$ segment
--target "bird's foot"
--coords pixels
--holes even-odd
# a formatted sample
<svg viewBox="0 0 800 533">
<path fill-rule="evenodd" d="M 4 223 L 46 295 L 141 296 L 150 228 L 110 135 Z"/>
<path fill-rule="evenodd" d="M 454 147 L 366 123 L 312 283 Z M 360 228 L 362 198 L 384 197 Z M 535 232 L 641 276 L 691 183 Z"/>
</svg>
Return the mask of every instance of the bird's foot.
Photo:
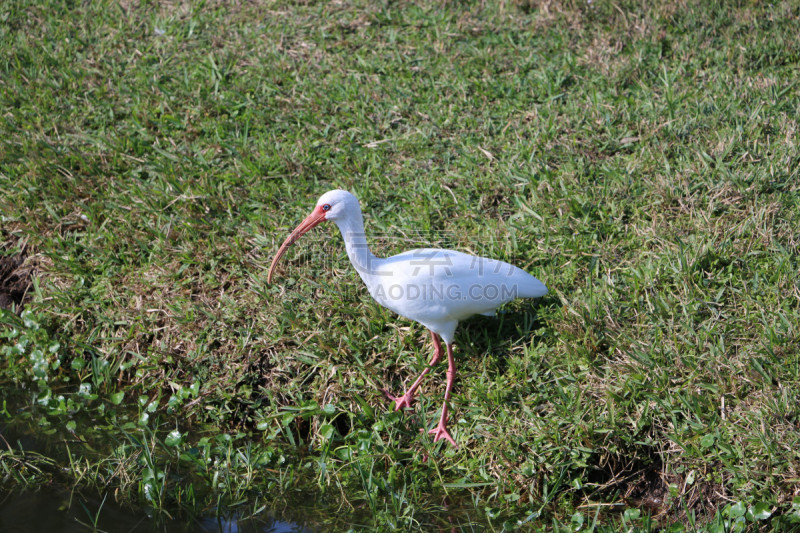
<svg viewBox="0 0 800 533">
<path fill-rule="evenodd" d="M 399 397 L 392 395 L 388 390 L 384 389 L 383 391 L 387 398 L 396 403 L 395 404 L 394 410 L 397 411 L 404 408 L 410 408 L 414 398 L 413 394 L 406 393 Z"/>
<path fill-rule="evenodd" d="M 434 434 L 434 443 L 443 438 L 450 442 L 455 448 L 459 448 L 448 431 L 446 427 L 446 422 L 440 421 L 436 428 L 429 431 L 429 434 Z"/>
</svg>

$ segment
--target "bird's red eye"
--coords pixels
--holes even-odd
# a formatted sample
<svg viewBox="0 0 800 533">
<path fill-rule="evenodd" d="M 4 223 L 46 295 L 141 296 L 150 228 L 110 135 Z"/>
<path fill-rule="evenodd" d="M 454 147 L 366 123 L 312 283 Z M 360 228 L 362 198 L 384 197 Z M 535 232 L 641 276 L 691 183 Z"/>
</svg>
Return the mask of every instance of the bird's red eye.
<svg viewBox="0 0 800 533">
<path fill-rule="evenodd" d="M 322 210 L 325 211 L 329 211 L 331 209 L 331 205 L 329 204 L 325 204 L 322 206 Z"/>
</svg>

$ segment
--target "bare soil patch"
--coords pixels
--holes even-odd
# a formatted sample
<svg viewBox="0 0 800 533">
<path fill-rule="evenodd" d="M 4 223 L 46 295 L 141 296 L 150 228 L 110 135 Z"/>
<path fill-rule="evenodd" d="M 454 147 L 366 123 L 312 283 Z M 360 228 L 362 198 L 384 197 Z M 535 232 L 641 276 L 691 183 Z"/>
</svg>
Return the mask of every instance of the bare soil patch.
<svg viewBox="0 0 800 533">
<path fill-rule="evenodd" d="M 26 265 L 27 251 L 24 247 L 23 250 L 18 254 L 6 256 L 0 256 L 0 308 L 21 310 L 31 287 L 31 271 L 30 267 Z"/>
</svg>

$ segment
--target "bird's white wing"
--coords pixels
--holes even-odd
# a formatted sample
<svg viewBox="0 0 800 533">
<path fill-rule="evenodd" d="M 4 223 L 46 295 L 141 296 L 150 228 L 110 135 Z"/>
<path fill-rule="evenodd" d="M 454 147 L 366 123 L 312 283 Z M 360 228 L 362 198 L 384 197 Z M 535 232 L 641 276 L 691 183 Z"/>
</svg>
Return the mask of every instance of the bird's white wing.
<svg viewBox="0 0 800 533">
<path fill-rule="evenodd" d="M 517 267 L 501 261 L 471 255 L 451 250 L 431 249 L 417 249 L 405 252 L 380 261 L 369 286 L 370 292 L 377 301 L 397 313 L 427 325 L 432 320 L 459 320 L 475 314 L 493 314 L 494 309 L 507 302 L 520 297 L 528 298 L 544 296 L 548 289 L 538 280 Z"/>
</svg>

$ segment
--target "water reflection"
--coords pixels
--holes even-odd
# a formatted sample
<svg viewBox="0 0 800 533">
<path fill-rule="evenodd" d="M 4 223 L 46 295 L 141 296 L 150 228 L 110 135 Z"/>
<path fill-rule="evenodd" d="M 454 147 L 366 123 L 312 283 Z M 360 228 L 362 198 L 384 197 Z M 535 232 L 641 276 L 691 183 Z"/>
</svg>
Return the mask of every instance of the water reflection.
<svg viewBox="0 0 800 533">
<path fill-rule="evenodd" d="M 65 490 L 46 488 L 36 491 L 3 493 L 0 488 L 0 533 L 84 533 L 88 531 L 125 532 L 135 533 L 152 532 L 177 533 L 195 532 L 242 533 L 313 533 L 311 529 L 301 525 L 267 516 L 243 518 L 239 514 L 228 518 L 206 517 L 196 521 L 157 520 L 142 513 L 136 513 L 100 499 L 83 499 Z"/>
<path fill-rule="evenodd" d="M 206 518 L 202 522 L 203 531 L 226 533 L 247 533 L 251 532 L 272 533 L 313 533 L 310 529 L 299 525 L 284 521 L 271 519 L 268 524 L 256 524 L 252 523 L 255 519 L 240 520 L 236 518 L 226 520 L 213 518 Z"/>
</svg>

